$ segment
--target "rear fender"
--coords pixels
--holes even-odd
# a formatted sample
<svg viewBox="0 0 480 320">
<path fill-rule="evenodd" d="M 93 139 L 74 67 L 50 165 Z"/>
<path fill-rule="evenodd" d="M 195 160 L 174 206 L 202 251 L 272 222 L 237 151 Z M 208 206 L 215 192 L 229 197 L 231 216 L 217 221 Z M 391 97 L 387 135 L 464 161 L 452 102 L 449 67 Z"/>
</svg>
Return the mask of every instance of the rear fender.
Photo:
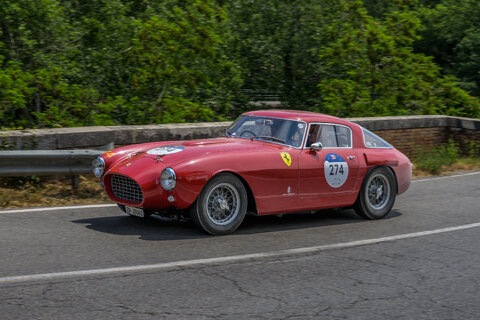
<svg viewBox="0 0 480 320">
<path fill-rule="evenodd" d="M 373 166 L 373 167 L 380 166 L 398 166 L 399 162 L 398 160 L 394 159 L 387 159 L 389 156 L 390 158 L 394 157 L 394 153 L 392 151 L 392 155 L 389 155 L 385 156 L 385 154 L 376 153 L 372 153 L 368 155 L 365 152 L 364 154 L 366 161 L 366 163 L 368 167 Z"/>
</svg>

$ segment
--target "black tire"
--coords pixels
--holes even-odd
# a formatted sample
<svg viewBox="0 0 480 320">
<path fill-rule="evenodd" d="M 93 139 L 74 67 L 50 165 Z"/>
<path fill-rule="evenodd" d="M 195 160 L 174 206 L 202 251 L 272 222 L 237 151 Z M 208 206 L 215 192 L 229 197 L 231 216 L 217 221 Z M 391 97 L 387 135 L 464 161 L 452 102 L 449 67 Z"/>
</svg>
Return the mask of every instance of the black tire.
<svg viewBox="0 0 480 320">
<path fill-rule="evenodd" d="M 374 220 L 384 218 L 391 210 L 394 204 L 397 190 L 396 189 L 396 180 L 394 175 L 390 169 L 383 167 L 376 167 L 367 174 L 363 182 L 357 199 L 354 205 L 354 209 L 358 215 L 366 219 Z"/>
<path fill-rule="evenodd" d="M 208 233 L 215 235 L 223 235 L 232 233 L 240 226 L 246 214 L 248 199 L 246 190 L 243 184 L 238 178 L 231 174 L 219 174 L 211 179 L 204 187 L 197 199 L 190 209 L 190 216 L 195 224 Z"/>
</svg>

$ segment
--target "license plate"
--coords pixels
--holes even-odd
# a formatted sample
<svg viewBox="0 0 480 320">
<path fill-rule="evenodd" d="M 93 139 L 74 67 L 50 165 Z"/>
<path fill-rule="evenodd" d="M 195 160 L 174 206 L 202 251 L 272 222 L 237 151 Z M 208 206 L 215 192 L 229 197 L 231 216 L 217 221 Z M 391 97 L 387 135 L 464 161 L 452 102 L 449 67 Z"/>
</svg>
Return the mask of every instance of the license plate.
<svg viewBox="0 0 480 320">
<path fill-rule="evenodd" d="M 144 218 L 144 210 L 139 208 L 126 206 L 125 209 L 127 214 L 139 217 Z"/>
</svg>

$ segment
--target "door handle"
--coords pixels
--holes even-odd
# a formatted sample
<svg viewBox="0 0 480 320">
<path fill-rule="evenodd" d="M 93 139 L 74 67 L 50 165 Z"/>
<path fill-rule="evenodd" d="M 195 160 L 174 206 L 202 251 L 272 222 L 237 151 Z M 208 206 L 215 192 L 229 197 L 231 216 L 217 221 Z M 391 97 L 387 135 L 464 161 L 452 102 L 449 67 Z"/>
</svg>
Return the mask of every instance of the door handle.
<svg viewBox="0 0 480 320">
<path fill-rule="evenodd" d="M 355 156 L 349 156 L 347 157 L 350 161 L 351 160 L 355 159 Z"/>
</svg>

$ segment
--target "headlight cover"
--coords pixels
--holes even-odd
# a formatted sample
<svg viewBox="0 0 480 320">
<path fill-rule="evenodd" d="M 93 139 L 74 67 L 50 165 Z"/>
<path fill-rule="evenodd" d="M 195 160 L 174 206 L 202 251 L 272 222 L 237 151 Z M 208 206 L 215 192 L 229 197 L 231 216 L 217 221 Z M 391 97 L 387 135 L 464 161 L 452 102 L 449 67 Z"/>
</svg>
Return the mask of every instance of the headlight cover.
<svg viewBox="0 0 480 320">
<path fill-rule="evenodd" d="M 99 156 L 100 157 L 98 157 L 92 161 L 92 171 L 94 175 L 98 178 L 101 178 L 104 172 L 105 166 L 105 162 L 103 158 Z"/>
<path fill-rule="evenodd" d="M 174 189 L 176 185 L 176 177 L 175 173 L 173 169 L 169 167 L 167 167 L 162 171 L 160 179 L 161 185 L 165 190 L 170 191 Z"/>
</svg>

